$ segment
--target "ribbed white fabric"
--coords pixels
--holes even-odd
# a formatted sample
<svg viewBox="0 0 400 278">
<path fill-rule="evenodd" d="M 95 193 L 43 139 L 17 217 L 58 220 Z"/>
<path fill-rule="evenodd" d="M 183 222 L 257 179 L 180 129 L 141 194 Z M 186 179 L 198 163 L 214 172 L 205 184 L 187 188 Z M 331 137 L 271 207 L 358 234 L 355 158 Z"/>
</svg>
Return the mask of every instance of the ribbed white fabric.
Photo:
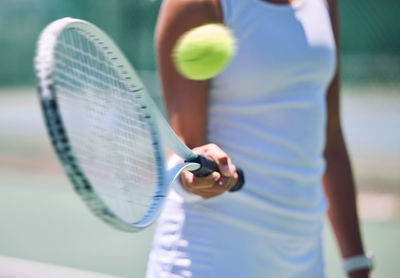
<svg viewBox="0 0 400 278">
<path fill-rule="evenodd" d="M 246 185 L 242 191 L 204 201 L 188 202 L 173 189 L 160 218 L 150 258 L 147 277 L 263 277 L 323 277 L 321 241 L 322 218 L 326 205 L 321 184 L 321 176 L 324 170 L 323 150 L 325 139 L 326 106 L 325 92 L 335 70 L 335 45 L 325 0 L 297 0 L 291 5 L 278 5 L 258 0 L 220 0 L 225 24 L 231 28 L 238 42 L 238 53 L 225 71 L 212 80 L 208 117 L 208 140 L 218 145 L 230 155 L 234 163 L 242 167 L 246 175 Z"/>
</svg>

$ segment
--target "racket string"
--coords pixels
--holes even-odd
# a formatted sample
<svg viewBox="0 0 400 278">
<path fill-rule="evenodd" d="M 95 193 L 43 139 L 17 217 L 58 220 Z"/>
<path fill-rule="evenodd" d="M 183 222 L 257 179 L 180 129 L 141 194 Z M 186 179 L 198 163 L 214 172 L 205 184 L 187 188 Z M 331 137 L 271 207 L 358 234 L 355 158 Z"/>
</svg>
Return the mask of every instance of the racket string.
<svg viewBox="0 0 400 278">
<path fill-rule="evenodd" d="M 125 85 L 123 76 L 117 72 L 119 67 L 105 57 L 102 46 L 91 41 L 83 34 L 74 29 L 66 29 L 60 36 L 60 40 L 56 48 L 54 68 L 56 85 L 58 89 L 57 97 L 72 147 L 79 164 L 83 169 L 94 189 L 112 211 L 127 222 L 136 222 L 145 214 L 150 202 L 158 179 L 154 152 L 151 146 L 152 140 L 151 133 L 140 105 L 135 100 L 135 94 Z"/>
</svg>

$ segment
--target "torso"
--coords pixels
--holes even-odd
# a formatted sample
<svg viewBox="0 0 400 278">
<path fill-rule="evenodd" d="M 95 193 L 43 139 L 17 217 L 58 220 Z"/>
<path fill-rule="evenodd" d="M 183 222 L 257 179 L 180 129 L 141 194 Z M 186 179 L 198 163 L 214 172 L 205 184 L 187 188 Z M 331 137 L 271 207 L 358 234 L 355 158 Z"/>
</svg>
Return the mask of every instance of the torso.
<svg viewBox="0 0 400 278">
<path fill-rule="evenodd" d="M 238 42 L 237 54 L 226 70 L 212 80 L 209 95 L 208 126 L 208 141 L 218 144 L 246 174 L 246 185 L 240 192 L 222 195 L 216 198 L 196 203 L 189 203 L 172 191 L 159 222 L 149 266 L 149 277 L 172 276 L 185 277 L 282 277 L 282 272 L 288 277 L 324 277 L 320 237 L 326 204 L 321 185 L 321 176 L 324 170 L 323 152 L 326 113 L 325 108 L 325 92 L 335 68 L 335 45 L 325 0 L 296 0 L 291 4 L 257 0 L 220 0 L 222 22 L 233 30 Z"/>
</svg>

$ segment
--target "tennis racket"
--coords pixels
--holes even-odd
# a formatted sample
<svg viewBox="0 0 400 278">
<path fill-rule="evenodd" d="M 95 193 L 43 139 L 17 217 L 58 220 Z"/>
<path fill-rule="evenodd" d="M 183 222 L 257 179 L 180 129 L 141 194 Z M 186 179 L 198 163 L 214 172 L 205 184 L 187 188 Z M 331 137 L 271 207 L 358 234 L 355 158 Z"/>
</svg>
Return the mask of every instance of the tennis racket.
<svg viewBox="0 0 400 278">
<path fill-rule="evenodd" d="M 42 31 L 38 40 L 35 64 L 38 92 L 45 121 L 52 144 L 65 171 L 77 192 L 93 213 L 112 226 L 125 231 L 134 232 L 146 227 L 152 223 L 157 215 L 170 185 L 184 168 L 199 176 L 204 176 L 219 169 L 214 162 L 194 153 L 180 141 L 150 97 L 135 71 L 115 44 L 103 31 L 86 21 L 70 18 L 64 18 L 53 22 Z M 170 151 L 181 157 L 185 162 L 170 169 L 166 169 L 165 156 Z M 244 173 L 238 169 L 239 178 L 237 183 L 230 191 L 240 190 L 244 183 Z"/>
</svg>

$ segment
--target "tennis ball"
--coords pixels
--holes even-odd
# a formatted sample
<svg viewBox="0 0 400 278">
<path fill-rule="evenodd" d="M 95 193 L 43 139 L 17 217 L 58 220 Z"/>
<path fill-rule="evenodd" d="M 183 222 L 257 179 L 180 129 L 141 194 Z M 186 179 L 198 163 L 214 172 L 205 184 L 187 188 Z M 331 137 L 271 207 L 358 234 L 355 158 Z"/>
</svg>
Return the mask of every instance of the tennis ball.
<svg viewBox="0 0 400 278">
<path fill-rule="evenodd" d="M 175 66 L 180 74 L 189 79 L 196 80 L 205 80 L 213 77 L 222 71 L 229 63 L 235 52 L 235 41 L 229 29 L 224 24 L 216 24 L 207 24 L 196 27 L 183 34 L 178 40 L 173 50 L 173 58 Z"/>
</svg>

